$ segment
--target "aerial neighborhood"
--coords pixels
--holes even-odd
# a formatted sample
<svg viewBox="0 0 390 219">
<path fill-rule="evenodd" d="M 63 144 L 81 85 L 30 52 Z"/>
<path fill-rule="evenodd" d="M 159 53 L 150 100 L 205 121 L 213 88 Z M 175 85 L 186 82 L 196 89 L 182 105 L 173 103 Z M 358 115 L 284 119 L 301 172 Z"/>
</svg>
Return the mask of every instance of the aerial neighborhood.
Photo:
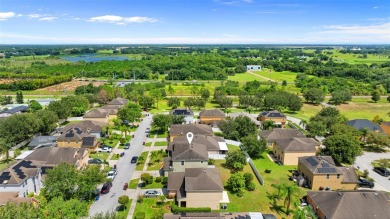
<svg viewBox="0 0 390 219">
<path fill-rule="evenodd" d="M 318 64 L 326 68 L 327 56 L 336 58 L 333 53 L 347 55 L 351 53 L 350 48 L 283 49 L 255 50 L 237 47 L 237 52 L 229 47 L 218 55 L 210 55 L 211 47 L 194 48 L 187 55 L 187 49 L 156 47 L 137 47 L 133 50 L 127 47 L 109 47 L 113 58 L 120 54 L 112 51 L 156 53 L 137 60 L 84 62 L 45 65 L 39 61 L 31 63 L 43 72 L 63 68 L 75 73 L 69 78 L 64 76 L 63 81 L 34 89 L 28 90 L 21 80 L 14 80 L 11 87 L 0 84 L 0 88 L 16 94 L 6 93 L 0 97 L 0 218 L 23 218 L 192 219 L 274 219 L 278 218 L 311 219 L 339 219 L 390 218 L 390 98 L 381 97 L 390 93 L 390 88 L 375 82 L 373 88 L 353 93 L 335 85 L 337 81 L 329 82 L 327 78 L 284 70 L 272 60 L 272 56 L 289 57 L 295 65 L 315 69 Z M 231 67 L 221 67 L 227 76 L 214 74 L 212 79 L 206 67 L 197 73 L 205 78 L 186 75 L 195 69 L 174 69 L 158 72 L 168 63 L 191 63 L 214 66 L 217 58 Z M 374 67 L 389 70 L 390 60 L 382 61 Z M 56 94 L 45 99 L 38 99 L 38 92 Z M 131 70 L 122 63 L 131 63 L 136 66 Z M 338 67 L 355 68 L 347 63 Z M 310 55 L 298 59 L 298 54 Z M 202 50 L 203 56 L 194 55 Z M 381 92 L 378 100 L 375 91 Z M 0 63 L 8 60 L 0 57 Z M 374 94 L 367 98 L 369 90 Z M 104 77 L 97 74 L 108 72 Z M 169 51 L 172 56 L 164 58 Z M 352 98 L 341 99 L 346 95 Z"/>
</svg>

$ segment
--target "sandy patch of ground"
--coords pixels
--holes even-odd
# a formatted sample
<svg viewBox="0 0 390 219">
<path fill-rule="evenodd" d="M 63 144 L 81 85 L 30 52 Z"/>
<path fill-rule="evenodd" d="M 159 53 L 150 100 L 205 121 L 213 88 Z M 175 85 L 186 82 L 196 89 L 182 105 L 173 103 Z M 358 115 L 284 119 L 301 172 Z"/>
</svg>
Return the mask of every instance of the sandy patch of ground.
<svg viewBox="0 0 390 219">
<path fill-rule="evenodd" d="M 79 86 L 86 85 L 90 83 L 89 81 L 84 81 L 72 80 L 72 81 L 59 84 L 43 88 L 37 90 L 40 91 L 53 91 L 51 92 L 60 91 L 73 91 Z M 105 83 L 107 82 L 92 82 L 94 86 L 98 86 Z"/>
</svg>

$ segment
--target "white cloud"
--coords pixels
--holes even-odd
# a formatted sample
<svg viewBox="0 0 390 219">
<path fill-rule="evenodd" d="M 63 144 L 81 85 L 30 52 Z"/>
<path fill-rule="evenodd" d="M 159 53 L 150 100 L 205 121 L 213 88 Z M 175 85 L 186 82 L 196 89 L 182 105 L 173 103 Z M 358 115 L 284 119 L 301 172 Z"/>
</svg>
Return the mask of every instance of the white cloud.
<svg viewBox="0 0 390 219">
<path fill-rule="evenodd" d="M 29 14 L 27 15 L 29 18 L 36 19 L 43 17 L 45 15 L 37 14 Z"/>
<path fill-rule="evenodd" d="M 16 13 L 12 12 L 0 12 L 0 21 L 2 20 L 6 20 L 8 19 L 16 16 Z"/>
<path fill-rule="evenodd" d="M 327 34 L 343 34 L 364 35 L 381 35 L 386 36 L 390 39 L 390 22 L 385 23 L 369 25 L 363 26 L 365 25 L 326 25 L 322 27 L 326 30 L 322 31 L 316 33 Z"/>
<path fill-rule="evenodd" d="M 42 21 L 52 21 L 58 18 L 59 17 L 42 17 L 44 18 L 40 18 L 37 20 Z"/>
<path fill-rule="evenodd" d="M 124 17 L 113 15 L 103 15 L 105 16 L 101 16 L 93 17 L 87 20 L 88 21 L 92 22 L 111 23 L 119 25 L 125 25 L 131 23 L 148 23 L 157 22 L 158 20 L 154 18 L 137 16 L 129 17 Z"/>
</svg>

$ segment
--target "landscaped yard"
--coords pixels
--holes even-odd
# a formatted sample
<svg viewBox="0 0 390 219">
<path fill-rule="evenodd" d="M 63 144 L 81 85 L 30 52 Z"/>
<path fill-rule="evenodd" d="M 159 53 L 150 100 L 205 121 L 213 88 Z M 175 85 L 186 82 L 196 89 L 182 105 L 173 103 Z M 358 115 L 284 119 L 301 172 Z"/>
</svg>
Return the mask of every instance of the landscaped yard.
<svg viewBox="0 0 390 219">
<path fill-rule="evenodd" d="M 157 138 L 167 138 L 168 136 L 168 132 L 163 132 L 165 133 L 158 133 Z"/>
<path fill-rule="evenodd" d="M 128 213 L 132 202 L 134 200 L 130 199 L 129 203 L 126 205 L 125 209 L 119 208 L 117 212 L 117 217 L 120 218 L 127 218 Z"/>
<path fill-rule="evenodd" d="M 156 170 L 160 170 L 162 168 L 163 164 L 163 162 L 156 162 L 154 163 L 149 163 L 152 165 L 148 165 L 147 170 L 148 171 Z"/>
<path fill-rule="evenodd" d="M 165 213 L 169 213 L 170 211 L 170 202 L 163 203 L 165 204 L 163 205 L 157 205 L 157 198 L 144 198 L 142 203 L 140 203 L 138 202 L 135 209 L 133 218 L 135 218 L 135 214 L 136 216 L 138 212 L 144 212 L 145 214 L 145 218 L 153 218 L 155 212 L 161 211 Z"/>
<path fill-rule="evenodd" d="M 143 152 L 142 153 L 138 159 L 138 161 L 136 165 L 136 171 L 140 171 L 143 170 L 144 164 L 146 160 L 147 156 L 149 152 L 147 151 Z"/>
<path fill-rule="evenodd" d="M 147 170 L 157 170 L 161 169 L 161 168 L 163 164 L 164 156 L 166 156 L 166 152 L 162 149 L 157 151 L 152 151 L 151 153 L 149 162 Z"/>
<path fill-rule="evenodd" d="M 149 147 L 150 146 L 152 145 L 152 142 L 146 142 L 145 146 Z"/>
<path fill-rule="evenodd" d="M 134 179 L 129 182 L 128 190 L 129 189 L 136 189 L 138 186 L 139 178 L 135 179 Z"/>
<path fill-rule="evenodd" d="M 89 156 L 91 158 L 98 158 L 102 160 L 107 160 L 107 159 L 110 154 L 111 153 L 103 152 L 97 152 L 95 153 L 90 153 Z"/>
<path fill-rule="evenodd" d="M 275 214 L 277 218 L 291 218 L 293 215 L 287 216 L 284 212 L 283 202 L 282 200 L 278 202 L 277 210 L 272 210 L 274 209 L 272 205 L 273 200 L 270 195 L 275 190 L 270 184 L 280 184 L 284 183 L 289 184 L 293 183 L 287 179 L 290 174 L 289 170 L 296 168 L 293 166 L 279 166 L 272 161 L 266 157 L 263 159 L 254 160 L 255 165 L 265 181 L 265 185 L 261 186 L 257 179 L 254 176 L 254 181 L 256 185 L 256 190 L 251 192 L 245 190 L 243 197 L 239 197 L 235 194 L 232 194 L 229 190 L 228 192 L 229 198 L 231 203 L 227 203 L 227 209 L 222 211 L 231 212 L 255 212 L 270 213 Z M 221 176 L 225 186 L 227 181 L 231 174 L 230 170 L 223 167 L 224 161 L 216 160 L 215 163 L 216 167 L 220 170 Z M 249 164 L 244 167 L 243 173 L 247 172 L 254 174 Z M 265 173 L 265 169 L 272 169 L 270 174 Z M 301 194 L 298 196 L 302 196 L 306 193 L 300 188 Z"/>
<path fill-rule="evenodd" d="M 168 142 L 167 141 L 164 141 L 160 142 L 155 142 L 154 146 L 168 146 Z"/>
</svg>

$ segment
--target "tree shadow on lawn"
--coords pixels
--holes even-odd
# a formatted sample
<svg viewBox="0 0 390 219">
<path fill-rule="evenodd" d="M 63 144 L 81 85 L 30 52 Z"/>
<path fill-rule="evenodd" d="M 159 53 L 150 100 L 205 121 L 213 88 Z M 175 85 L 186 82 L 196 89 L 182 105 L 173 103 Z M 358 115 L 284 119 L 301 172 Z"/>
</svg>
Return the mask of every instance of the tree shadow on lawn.
<svg viewBox="0 0 390 219">
<path fill-rule="evenodd" d="M 362 150 L 366 151 L 367 152 L 383 153 L 385 153 L 389 151 L 384 148 L 385 147 L 379 146 L 362 146 Z"/>
<path fill-rule="evenodd" d="M 268 208 L 272 211 L 273 211 L 277 212 L 280 215 L 282 213 L 286 214 L 287 213 L 283 210 L 284 206 L 280 205 L 277 204 L 278 200 L 278 198 L 273 194 L 269 194 L 271 193 L 267 192 L 267 197 L 271 200 L 273 201 L 269 203 L 272 205 Z"/>
</svg>

